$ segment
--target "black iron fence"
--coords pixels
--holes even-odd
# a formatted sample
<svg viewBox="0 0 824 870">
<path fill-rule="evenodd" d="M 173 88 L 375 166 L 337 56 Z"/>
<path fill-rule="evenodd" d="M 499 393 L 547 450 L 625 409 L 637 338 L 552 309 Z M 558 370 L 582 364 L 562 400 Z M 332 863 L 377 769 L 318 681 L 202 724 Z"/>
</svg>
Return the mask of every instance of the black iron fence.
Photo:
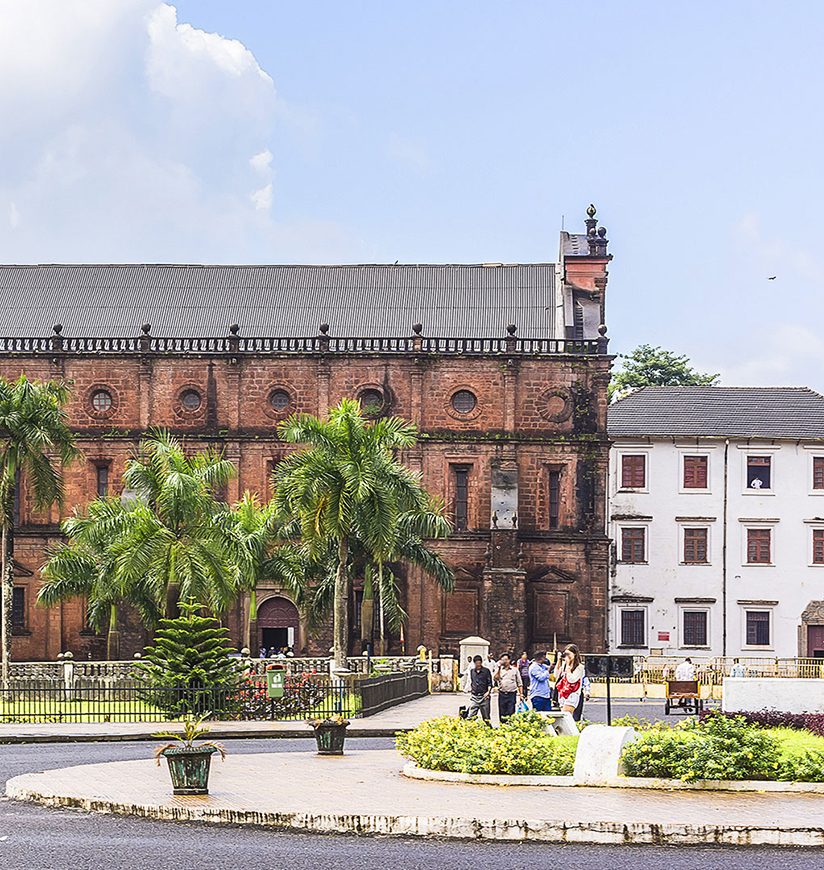
<svg viewBox="0 0 824 870">
<path fill-rule="evenodd" d="M 411 671 L 404 673 L 395 673 L 366 678 L 358 681 L 361 695 L 361 716 L 368 716 L 389 708 L 423 696 L 429 693 L 429 683 L 428 674 L 423 671 Z"/>
<path fill-rule="evenodd" d="M 250 721 L 300 720 L 341 715 L 345 717 L 367 716 L 428 693 L 428 673 L 421 671 L 368 677 L 351 675 L 343 679 L 334 679 L 326 675 L 299 673 L 285 675 L 283 697 L 269 698 L 265 677 L 248 673 L 238 685 L 205 688 L 193 686 L 151 687 L 136 684 L 92 685 L 62 684 L 52 681 L 15 681 L 10 688 L 0 690 L 0 723 L 167 722 L 177 720 L 188 714 L 209 715 L 212 719 Z"/>
</svg>

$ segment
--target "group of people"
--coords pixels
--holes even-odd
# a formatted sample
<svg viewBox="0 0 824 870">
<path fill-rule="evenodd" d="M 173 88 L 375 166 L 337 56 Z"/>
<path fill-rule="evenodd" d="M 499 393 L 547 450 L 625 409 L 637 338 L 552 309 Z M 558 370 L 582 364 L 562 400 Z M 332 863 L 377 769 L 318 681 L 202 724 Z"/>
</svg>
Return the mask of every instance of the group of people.
<svg viewBox="0 0 824 870">
<path fill-rule="evenodd" d="M 261 646 L 259 652 L 259 658 L 264 659 L 266 658 L 283 660 L 282 659 L 294 657 L 294 653 L 291 647 L 286 646 L 278 648 L 273 646 L 267 651 L 266 647 Z"/>
<path fill-rule="evenodd" d="M 497 662 L 490 654 L 485 661 L 479 654 L 469 659 L 463 677 L 462 690 L 469 694 L 469 703 L 466 708 L 466 718 L 474 718 L 479 715 L 489 724 L 492 692 L 497 689 L 500 722 L 504 722 L 517 711 L 531 709 L 541 712 L 553 710 L 555 705 L 563 711 L 572 714 L 576 722 L 582 717 L 584 701 L 589 699 L 589 682 L 577 645 L 569 644 L 562 653 L 556 653 L 554 663 L 548 663 L 547 653 L 542 651 L 535 653 L 531 660 L 524 651 L 514 664 L 508 654 L 503 654 Z"/>
</svg>

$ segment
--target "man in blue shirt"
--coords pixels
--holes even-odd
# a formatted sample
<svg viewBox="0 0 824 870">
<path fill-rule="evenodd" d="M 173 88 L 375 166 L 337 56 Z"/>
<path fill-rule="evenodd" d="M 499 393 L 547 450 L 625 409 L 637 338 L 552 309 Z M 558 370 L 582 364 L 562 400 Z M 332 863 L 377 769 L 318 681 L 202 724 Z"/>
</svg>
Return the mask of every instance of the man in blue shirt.
<svg viewBox="0 0 824 870">
<path fill-rule="evenodd" d="M 537 652 L 529 668 L 529 698 L 535 711 L 546 712 L 552 710 L 551 697 L 552 689 L 550 681 L 550 670 L 546 663 L 546 652 Z"/>
</svg>

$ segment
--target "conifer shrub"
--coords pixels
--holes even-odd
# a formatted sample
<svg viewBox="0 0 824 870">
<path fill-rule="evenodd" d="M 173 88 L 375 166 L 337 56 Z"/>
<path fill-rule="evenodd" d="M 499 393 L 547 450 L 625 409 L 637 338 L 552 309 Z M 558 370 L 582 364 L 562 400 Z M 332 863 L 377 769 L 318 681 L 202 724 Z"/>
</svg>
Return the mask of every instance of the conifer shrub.
<svg viewBox="0 0 824 870">
<path fill-rule="evenodd" d="M 135 664 L 136 676 L 147 687 L 144 692 L 145 699 L 172 718 L 189 714 L 201 715 L 206 712 L 224 715 L 234 713 L 237 705 L 235 689 L 241 679 L 241 668 L 237 659 L 229 656 L 234 651 L 228 638 L 228 629 L 221 627 L 213 617 L 201 615 L 202 605 L 181 602 L 179 616 L 171 619 L 162 619 L 156 632 L 153 645 L 146 647 L 142 659 Z"/>
</svg>

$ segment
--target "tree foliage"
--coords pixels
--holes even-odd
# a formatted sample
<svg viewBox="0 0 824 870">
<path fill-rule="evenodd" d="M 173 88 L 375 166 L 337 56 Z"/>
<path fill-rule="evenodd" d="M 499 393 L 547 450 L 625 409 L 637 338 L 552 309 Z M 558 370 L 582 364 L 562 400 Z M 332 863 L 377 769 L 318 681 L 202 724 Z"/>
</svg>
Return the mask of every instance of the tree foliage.
<svg viewBox="0 0 824 870">
<path fill-rule="evenodd" d="M 14 500 L 19 482 L 23 478 L 37 508 L 42 509 L 62 502 L 64 493 L 62 469 L 79 455 L 64 410 L 70 394 L 65 383 L 31 381 L 23 374 L 15 381 L 11 382 L 0 378 L 0 524 L 2 528 L 0 579 L 2 586 L 2 639 L 0 643 L 3 687 L 8 684 L 8 668 L 11 655 L 11 619 L 13 579 Z"/>
<path fill-rule="evenodd" d="M 620 356 L 621 366 L 614 372 L 609 388 L 609 395 L 612 400 L 623 397 L 634 390 L 647 386 L 683 386 L 716 385 L 720 378 L 719 374 L 700 373 L 691 367 L 689 358 L 685 355 L 678 355 L 661 347 L 642 344 L 629 354 Z"/>
</svg>

